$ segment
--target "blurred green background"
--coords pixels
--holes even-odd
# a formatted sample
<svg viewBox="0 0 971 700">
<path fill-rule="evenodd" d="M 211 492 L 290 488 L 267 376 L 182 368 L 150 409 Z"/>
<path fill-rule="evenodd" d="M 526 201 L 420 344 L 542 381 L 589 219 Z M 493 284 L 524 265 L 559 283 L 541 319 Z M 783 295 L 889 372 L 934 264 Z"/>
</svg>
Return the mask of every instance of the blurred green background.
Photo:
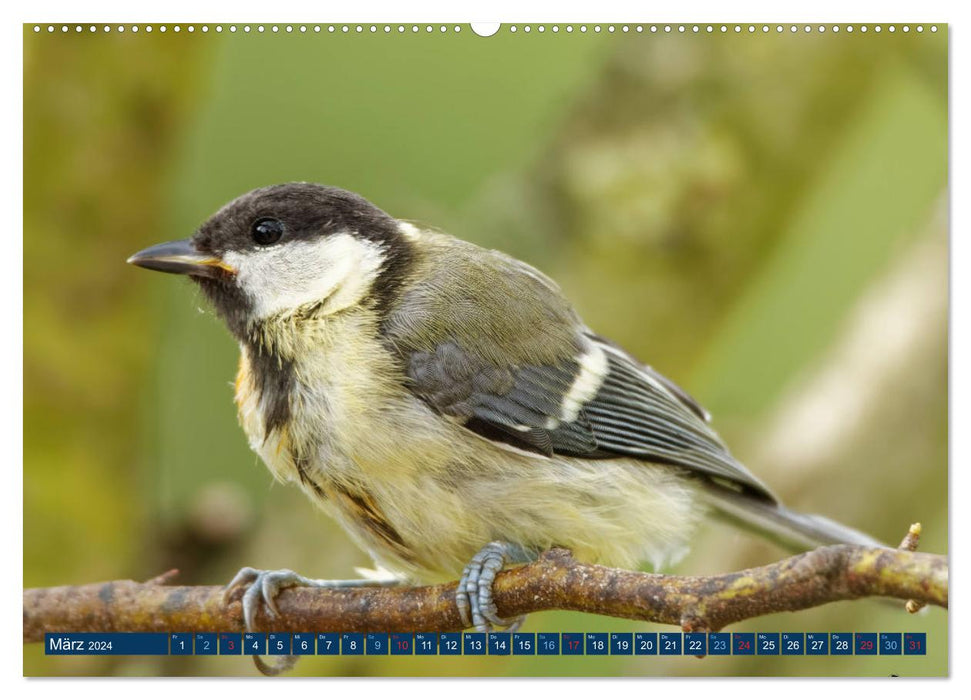
<svg viewBox="0 0 971 700">
<path fill-rule="evenodd" d="M 35 587 L 152 576 L 178 566 L 183 584 L 227 582 L 240 566 L 289 567 L 311 576 L 349 577 L 369 560 L 295 489 L 275 486 L 238 429 L 231 395 L 238 350 L 188 281 L 133 269 L 124 258 L 146 245 L 187 235 L 225 201 L 256 186 L 299 179 L 334 184 L 359 192 L 395 216 L 422 222 L 523 258 L 557 279 L 589 324 L 686 387 L 707 407 L 734 452 L 796 509 L 820 512 L 896 543 L 913 520 L 925 524 L 924 551 L 948 552 L 947 469 L 947 32 L 873 33 L 648 33 L 508 30 L 487 39 L 462 31 L 323 32 L 186 32 L 36 33 L 26 25 L 24 117 L 24 586 Z M 946 675 L 948 644 L 947 612 L 933 608 L 914 617 L 876 601 L 858 601 L 736 624 L 734 631 L 927 631 L 927 657 L 639 658 L 309 658 L 297 665 L 294 675 Z M 47 658 L 36 644 L 24 646 L 27 675 L 256 675 L 249 658 Z M 766 563 L 784 553 L 726 526 L 711 523 L 677 573 L 706 574 Z M 525 631 L 625 631 L 662 627 L 568 613 L 531 615 Z"/>
</svg>

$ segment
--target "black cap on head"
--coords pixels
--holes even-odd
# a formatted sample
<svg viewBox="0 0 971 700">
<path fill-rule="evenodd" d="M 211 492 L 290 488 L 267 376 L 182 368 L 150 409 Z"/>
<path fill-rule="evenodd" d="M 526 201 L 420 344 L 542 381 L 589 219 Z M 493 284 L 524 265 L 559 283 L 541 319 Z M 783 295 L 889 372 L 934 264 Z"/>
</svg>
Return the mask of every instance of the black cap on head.
<svg viewBox="0 0 971 700">
<path fill-rule="evenodd" d="M 279 222 L 282 235 L 277 242 L 283 244 L 292 240 L 304 240 L 338 232 L 346 232 L 383 246 L 393 246 L 400 237 L 395 219 L 359 195 L 339 188 L 309 183 L 288 183 L 255 189 L 225 205 L 201 226 L 191 240 L 200 252 L 221 255 L 228 251 L 242 252 L 258 248 L 261 244 L 257 227 L 260 222 Z"/>
<path fill-rule="evenodd" d="M 276 313 L 324 302 L 340 288 L 357 302 L 376 309 L 383 316 L 389 309 L 414 256 L 413 243 L 402 233 L 399 222 L 357 194 L 342 189 L 309 183 L 289 183 L 256 189 L 226 204 L 203 224 L 190 239 L 155 246 L 133 255 L 128 262 L 149 269 L 189 275 L 202 289 L 236 337 L 247 338 L 254 324 Z"/>
</svg>

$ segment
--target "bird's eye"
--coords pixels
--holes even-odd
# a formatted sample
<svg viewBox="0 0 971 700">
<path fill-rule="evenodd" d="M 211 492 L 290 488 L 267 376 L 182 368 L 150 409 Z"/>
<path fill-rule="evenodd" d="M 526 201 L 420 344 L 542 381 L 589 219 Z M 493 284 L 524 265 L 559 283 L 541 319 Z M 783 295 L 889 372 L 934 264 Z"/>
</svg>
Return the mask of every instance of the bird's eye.
<svg viewBox="0 0 971 700">
<path fill-rule="evenodd" d="M 259 245 L 271 245 L 279 241 L 283 235 L 284 227 L 282 222 L 273 218 L 262 218 L 254 222 L 252 229 L 253 240 Z"/>
</svg>

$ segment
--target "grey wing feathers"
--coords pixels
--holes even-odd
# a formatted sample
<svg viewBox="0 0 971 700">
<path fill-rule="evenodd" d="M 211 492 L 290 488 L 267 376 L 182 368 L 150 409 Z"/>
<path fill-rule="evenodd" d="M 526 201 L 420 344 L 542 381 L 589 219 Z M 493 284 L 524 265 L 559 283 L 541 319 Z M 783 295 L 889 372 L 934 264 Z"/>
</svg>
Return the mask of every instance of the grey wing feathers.
<svg viewBox="0 0 971 700">
<path fill-rule="evenodd" d="M 405 292 L 382 326 L 389 345 L 402 361 L 409 389 L 435 411 L 454 420 L 486 439 L 549 456 L 559 454 L 600 460 L 626 456 L 675 465 L 735 489 L 774 502 L 768 489 L 732 457 L 708 423 L 705 411 L 679 387 L 585 327 L 551 280 L 521 261 L 450 238 L 423 232 L 423 253 L 412 285 Z"/>
<path fill-rule="evenodd" d="M 589 421 L 601 450 L 669 463 L 697 471 L 726 484 L 738 486 L 774 501 L 767 487 L 731 456 L 724 444 L 706 422 L 707 414 L 687 393 L 651 369 L 640 364 L 620 348 L 595 337 L 607 353 L 609 370 L 600 389 L 594 398 L 584 406 L 584 413 Z"/>
<path fill-rule="evenodd" d="M 715 432 L 705 423 L 703 410 L 680 388 L 636 361 L 620 349 L 591 334 L 584 334 L 588 354 L 599 351 L 605 359 L 598 386 L 567 421 L 565 414 L 566 397 L 574 394 L 582 365 L 572 359 L 553 366 L 496 367 L 464 351 L 456 342 L 443 342 L 434 351 L 411 353 L 406 369 L 414 392 L 438 412 L 456 419 L 481 436 L 549 456 L 556 454 L 602 459 L 629 456 L 678 466 L 704 475 L 726 485 L 735 486 L 763 498 L 775 500 L 764 485 L 732 457 Z"/>
<path fill-rule="evenodd" d="M 560 366 L 540 366 L 498 367 L 465 352 L 454 342 L 441 343 L 433 352 L 414 352 L 408 359 L 407 372 L 415 393 L 440 413 L 460 420 L 469 428 L 489 438 L 534 450 L 547 455 L 557 452 L 584 454 L 596 449 L 596 441 L 588 425 L 581 419 L 560 427 L 559 416 L 564 395 L 568 392 L 579 369 L 578 363 L 568 360 Z"/>
<path fill-rule="evenodd" d="M 680 402 L 702 420 L 706 422 L 710 421 L 710 414 L 692 397 L 686 391 L 669 379 L 648 366 L 639 363 L 627 354 L 620 346 L 606 338 L 587 331 L 586 335 L 607 349 L 612 350 L 620 357 L 625 358 L 633 364 L 638 374 L 644 374 L 650 380 L 662 385 L 669 393 L 674 395 Z"/>
</svg>

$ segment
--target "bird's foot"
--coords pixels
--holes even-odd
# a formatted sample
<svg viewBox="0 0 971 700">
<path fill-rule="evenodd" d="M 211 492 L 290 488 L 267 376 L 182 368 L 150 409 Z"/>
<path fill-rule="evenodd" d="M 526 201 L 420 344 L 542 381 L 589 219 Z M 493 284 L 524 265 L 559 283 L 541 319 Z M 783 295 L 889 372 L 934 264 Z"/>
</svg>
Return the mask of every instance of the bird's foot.
<svg viewBox="0 0 971 700">
<path fill-rule="evenodd" d="M 478 632 L 489 632 L 493 626 L 504 627 L 509 631 L 517 631 L 525 620 L 525 616 L 520 616 L 511 620 L 500 619 L 493 597 L 493 583 L 498 572 L 502 570 L 507 563 L 528 561 L 532 556 L 519 547 L 505 542 L 497 541 L 488 544 L 479 551 L 464 569 L 456 591 L 456 601 L 463 623 L 467 627 L 474 626 Z"/>
<path fill-rule="evenodd" d="M 278 617 L 280 613 L 275 599 L 283 589 L 294 587 L 332 588 L 376 587 L 400 585 L 401 581 L 396 578 L 374 579 L 313 579 L 302 576 L 289 569 L 275 570 L 262 570 L 244 566 L 225 588 L 224 600 L 228 601 L 236 587 L 247 586 L 242 598 L 243 615 L 247 630 L 252 631 L 255 627 L 256 616 L 261 605 L 265 606 L 268 617 Z"/>
<path fill-rule="evenodd" d="M 262 570 L 244 566 L 224 589 L 223 598 L 227 603 L 237 587 L 246 586 L 242 599 L 243 617 L 247 631 L 254 631 L 256 616 L 262 605 L 269 617 L 278 617 L 280 612 L 275 599 L 283 589 L 295 587 L 334 588 L 377 587 L 399 585 L 402 580 L 395 578 L 354 579 L 345 580 L 313 579 L 302 576 L 291 570 Z M 264 661 L 258 656 L 254 656 L 254 661 L 258 669 L 265 675 L 277 675 L 292 668 L 299 656 L 287 656 L 282 658 L 280 663 L 271 663 Z"/>
</svg>

